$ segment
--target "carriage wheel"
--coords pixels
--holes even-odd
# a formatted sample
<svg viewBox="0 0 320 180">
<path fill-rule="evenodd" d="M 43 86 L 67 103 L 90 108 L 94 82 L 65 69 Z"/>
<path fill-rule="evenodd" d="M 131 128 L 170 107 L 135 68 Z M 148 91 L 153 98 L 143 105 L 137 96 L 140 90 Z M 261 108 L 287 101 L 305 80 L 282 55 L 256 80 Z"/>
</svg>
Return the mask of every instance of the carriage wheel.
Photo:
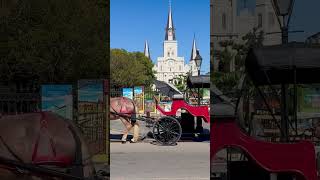
<svg viewBox="0 0 320 180">
<path fill-rule="evenodd" d="M 159 143 L 163 145 L 172 145 L 176 144 L 177 141 L 179 141 L 182 134 L 182 129 L 180 124 L 178 120 L 172 117 L 166 116 L 165 117 L 161 117 L 158 121 L 155 122 L 153 129 L 153 135 L 155 140 Z"/>
</svg>

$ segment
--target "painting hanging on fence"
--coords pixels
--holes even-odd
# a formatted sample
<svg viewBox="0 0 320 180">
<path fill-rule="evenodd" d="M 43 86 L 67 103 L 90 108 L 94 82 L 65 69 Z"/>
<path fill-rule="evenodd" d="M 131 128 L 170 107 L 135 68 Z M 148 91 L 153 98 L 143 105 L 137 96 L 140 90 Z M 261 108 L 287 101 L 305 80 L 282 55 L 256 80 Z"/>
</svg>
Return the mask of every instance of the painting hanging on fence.
<svg viewBox="0 0 320 180">
<path fill-rule="evenodd" d="M 106 138 L 106 107 L 104 101 L 105 98 L 104 93 L 104 80 L 79 80 L 78 83 L 78 123 L 84 134 L 89 144 L 90 150 L 92 152 L 95 154 L 99 154 L 105 151 L 106 145 L 105 136 Z"/>
<path fill-rule="evenodd" d="M 309 87 L 299 88 L 298 91 L 298 98 L 300 102 L 298 103 L 299 107 L 299 112 L 312 113 L 320 113 L 320 88 L 318 85 L 317 87 L 313 86 L 314 87 Z"/>
<path fill-rule="evenodd" d="M 140 86 L 136 86 L 138 87 L 134 87 L 134 101 L 136 105 L 137 109 L 138 112 L 140 113 L 144 113 L 144 87 Z"/>
<path fill-rule="evenodd" d="M 50 111 L 55 113 L 67 119 L 73 120 L 71 119 L 73 119 L 72 115 L 73 109 L 72 85 L 42 85 L 41 88 L 41 110 L 44 111 Z"/>
<path fill-rule="evenodd" d="M 145 112 L 156 112 L 156 106 L 155 108 L 156 105 L 153 99 L 146 99 L 145 102 Z"/>
<path fill-rule="evenodd" d="M 131 88 L 123 88 L 122 91 L 122 96 L 125 97 L 130 98 L 128 99 L 133 99 L 133 89 Z"/>
</svg>

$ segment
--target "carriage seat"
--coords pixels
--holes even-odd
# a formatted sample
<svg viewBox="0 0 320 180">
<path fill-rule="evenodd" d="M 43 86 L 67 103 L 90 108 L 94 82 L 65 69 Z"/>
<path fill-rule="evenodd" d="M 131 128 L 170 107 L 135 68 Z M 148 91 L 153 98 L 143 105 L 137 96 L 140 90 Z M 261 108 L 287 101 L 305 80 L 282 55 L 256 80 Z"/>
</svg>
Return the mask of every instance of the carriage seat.
<svg viewBox="0 0 320 180">
<path fill-rule="evenodd" d="M 174 94 L 172 97 L 172 99 L 177 100 L 183 100 L 184 98 L 183 94 Z"/>
</svg>

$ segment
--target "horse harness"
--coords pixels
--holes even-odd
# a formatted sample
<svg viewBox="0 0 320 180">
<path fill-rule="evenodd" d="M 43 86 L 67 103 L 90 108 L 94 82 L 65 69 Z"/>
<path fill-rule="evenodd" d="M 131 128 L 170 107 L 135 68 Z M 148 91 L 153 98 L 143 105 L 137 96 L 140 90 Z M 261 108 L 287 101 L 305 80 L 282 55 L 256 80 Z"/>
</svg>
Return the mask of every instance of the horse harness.
<svg viewBox="0 0 320 180">
<path fill-rule="evenodd" d="M 120 105 L 118 102 L 118 106 L 120 106 L 120 112 L 118 112 L 113 108 L 115 107 L 109 106 L 112 108 L 113 112 L 111 112 L 112 114 L 122 117 L 128 121 L 129 121 L 129 118 L 131 123 L 133 126 L 136 122 L 137 118 L 136 119 L 136 114 L 134 113 L 130 113 L 132 114 L 130 115 L 129 116 L 130 112 L 129 114 L 126 110 L 124 110 L 125 98 L 123 97 L 121 97 Z M 135 106 L 133 103 L 134 111 L 135 112 Z"/>
<path fill-rule="evenodd" d="M 58 156 L 57 154 L 55 145 L 53 139 L 48 130 L 48 122 L 46 118 L 46 114 L 43 112 L 41 112 L 40 125 L 40 130 L 39 130 L 37 138 L 34 145 L 31 160 L 31 164 L 36 165 L 54 165 L 58 167 L 66 167 L 72 164 L 72 158 L 67 156 Z M 44 155 L 40 156 L 38 153 L 39 145 L 41 138 L 41 133 L 48 135 L 50 147 L 52 155 Z M 5 147 L 12 156 L 21 163 L 25 164 L 25 163 L 10 147 L 4 140 L 2 136 L 0 134 L 0 141 Z M 19 168 L 15 167 L 9 167 L 4 165 L 0 165 L 0 167 L 15 172 L 19 174 L 27 174 L 27 172 Z"/>
</svg>

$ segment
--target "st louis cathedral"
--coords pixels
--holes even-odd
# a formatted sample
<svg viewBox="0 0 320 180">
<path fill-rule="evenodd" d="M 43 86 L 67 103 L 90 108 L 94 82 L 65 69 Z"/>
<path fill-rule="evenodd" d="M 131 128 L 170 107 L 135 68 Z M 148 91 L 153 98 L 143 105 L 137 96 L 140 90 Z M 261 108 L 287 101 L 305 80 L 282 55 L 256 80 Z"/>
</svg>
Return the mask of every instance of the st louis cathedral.
<svg viewBox="0 0 320 180">
<path fill-rule="evenodd" d="M 195 76 L 196 76 L 198 72 L 196 66 L 194 59 L 195 59 L 197 50 L 195 38 L 193 40 L 191 52 L 191 56 L 188 64 L 185 64 L 185 60 L 183 56 L 179 56 L 178 51 L 178 42 L 176 38 L 176 33 L 175 28 L 173 22 L 171 6 L 170 5 L 168 16 L 166 28 L 165 33 L 165 38 L 163 44 L 163 53 L 162 57 L 158 57 L 153 69 L 155 70 L 157 80 L 168 82 L 173 81 L 181 75 L 185 75 L 189 74 Z M 150 54 L 148 42 L 145 42 L 144 54 L 150 59 Z"/>
</svg>

